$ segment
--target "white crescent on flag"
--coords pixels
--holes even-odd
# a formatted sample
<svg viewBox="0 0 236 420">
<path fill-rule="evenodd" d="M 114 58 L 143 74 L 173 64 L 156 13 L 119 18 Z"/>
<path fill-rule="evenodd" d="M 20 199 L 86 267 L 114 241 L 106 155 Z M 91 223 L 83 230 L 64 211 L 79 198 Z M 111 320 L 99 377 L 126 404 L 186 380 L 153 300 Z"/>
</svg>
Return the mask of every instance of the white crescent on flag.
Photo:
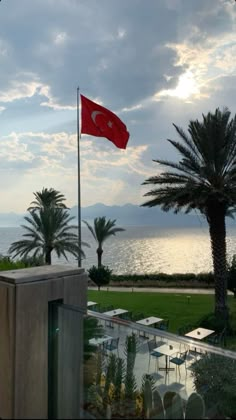
<svg viewBox="0 0 236 420">
<path fill-rule="evenodd" d="M 106 118 L 106 116 L 103 112 L 99 111 L 93 111 L 91 114 L 91 118 L 93 121 L 95 125 L 97 125 L 96 123 L 96 119 L 97 115 L 99 115 L 100 114 L 105 116 Z M 110 127 L 111 128 L 113 124 L 112 121 L 109 120 L 107 124 L 109 128 Z"/>
</svg>

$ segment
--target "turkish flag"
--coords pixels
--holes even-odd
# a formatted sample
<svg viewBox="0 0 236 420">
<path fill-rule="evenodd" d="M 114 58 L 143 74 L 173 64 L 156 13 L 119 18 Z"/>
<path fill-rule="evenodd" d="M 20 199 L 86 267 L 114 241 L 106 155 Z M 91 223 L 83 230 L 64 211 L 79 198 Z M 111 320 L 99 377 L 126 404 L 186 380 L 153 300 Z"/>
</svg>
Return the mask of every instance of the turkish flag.
<svg viewBox="0 0 236 420">
<path fill-rule="evenodd" d="M 114 113 L 98 104 L 81 95 L 81 120 L 82 122 L 81 133 L 92 135 L 98 137 L 104 137 L 114 143 L 118 148 L 125 149 L 129 138 L 129 133 L 127 130 L 126 126 Z"/>
</svg>

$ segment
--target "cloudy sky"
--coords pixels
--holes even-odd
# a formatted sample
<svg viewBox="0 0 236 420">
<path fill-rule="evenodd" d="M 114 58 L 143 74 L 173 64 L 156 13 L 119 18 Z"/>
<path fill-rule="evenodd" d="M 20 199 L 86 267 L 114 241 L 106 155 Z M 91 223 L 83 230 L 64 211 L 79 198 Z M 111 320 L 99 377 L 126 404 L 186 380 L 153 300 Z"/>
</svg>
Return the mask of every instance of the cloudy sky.
<svg viewBox="0 0 236 420">
<path fill-rule="evenodd" d="M 234 0 L 24 0 L 1 0 L 0 8 L 0 212 L 24 212 L 33 198 L 33 193 L 45 187 L 58 189 L 65 194 L 69 207 L 77 204 L 77 151 L 76 90 L 78 85 L 82 94 L 114 111 L 127 126 L 130 133 L 130 139 L 126 150 L 118 149 L 106 139 L 82 135 L 81 142 L 81 179 L 82 207 L 100 202 L 107 204 L 142 203 L 145 189 L 141 184 L 146 178 L 161 169 L 151 159 L 163 158 L 174 159 L 178 157 L 165 139 L 176 137 L 172 122 L 185 128 L 190 119 L 201 118 L 201 114 L 219 107 L 228 106 L 234 115 L 236 111 L 236 39 L 235 35 L 236 19 L 236 4 Z"/>
</svg>

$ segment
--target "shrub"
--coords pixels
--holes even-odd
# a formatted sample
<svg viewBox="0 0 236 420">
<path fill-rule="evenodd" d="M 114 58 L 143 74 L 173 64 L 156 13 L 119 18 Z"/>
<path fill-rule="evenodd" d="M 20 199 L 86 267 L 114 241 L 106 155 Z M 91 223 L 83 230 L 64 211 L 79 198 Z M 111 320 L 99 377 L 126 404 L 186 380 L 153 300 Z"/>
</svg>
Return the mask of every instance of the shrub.
<svg viewBox="0 0 236 420">
<path fill-rule="evenodd" d="M 129 282 L 133 284 L 137 284 L 143 281 L 143 285 L 148 282 L 153 282 L 153 285 L 159 287 L 162 285 L 166 287 L 170 286 L 185 287 L 196 285 L 196 287 L 199 287 L 199 283 L 201 283 L 201 287 L 205 286 L 209 287 L 214 285 L 214 277 L 212 273 L 201 273 L 197 274 L 191 273 L 177 273 L 171 274 L 161 273 L 139 274 L 132 274 L 112 275 L 111 278 L 112 281 L 118 283 Z"/>
<path fill-rule="evenodd" d="M 25 267 L 32 267 L 41 266 L 45 265 L 45 259 L 43 255 L 38 255 L 40 256 L 28 256 L 21 259 L 20 261 L 25 264 Z"/>
<path fill-rule="evenodd" d="M 43 256 L 35 257 L 26 257 L 19 260 L 14 260 L 10 258 L 12 257 L 0 255 L 0 271 L 4 271 L 8 270 L 19 269 L 30 267 L 45 265 L 44 259 Z"/>
<path fill-rule="evenodd" d="M 219 418 L 225 418 L 225 416 L 232 418 L 236 418 L 236 401 L 235 397 L 236 381 L 236 360 L 213 354 L 206 354 L 198 361 L 192 365 L 192 375 L 196 391 L 203 396 L 207 408 L 211 414 L 210 418 L 215 415 L 224 416 Z"/>
<path fill-rule="evenodd" d="M 100 267 L 92 266 L 88 271 L 89 276 L 92 281 L 98 286 L 98 289 L 99 291 L 101 286 L 109 284 L 109 283 L 111 276 L 112 270 L 111 270 L 106 266 L 101 265 L 103 266 Z"/>
<path fill-rule="evenodd" d="M 0 271 L 10 270 L 24 268 L 26 267 L 23 261 L 14 261 L 8 256 L 6 256 L 0 255 Z"/>
<path fill-rule="evenodd" d="M 228 275 L 228 289 L 234 293 L 234 298 L 236 298 L 236 255 L 233 255 L 233 256 L 230 266 L 229 264 Z"/>
</svg>

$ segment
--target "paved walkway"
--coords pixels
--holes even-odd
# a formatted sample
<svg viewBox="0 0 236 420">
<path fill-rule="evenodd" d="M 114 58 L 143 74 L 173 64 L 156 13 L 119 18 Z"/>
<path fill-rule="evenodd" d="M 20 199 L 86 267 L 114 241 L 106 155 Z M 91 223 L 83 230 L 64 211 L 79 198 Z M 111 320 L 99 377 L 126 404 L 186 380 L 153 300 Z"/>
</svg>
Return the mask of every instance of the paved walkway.
<svg viewBox="0 0 236 420">
<path fill-rule="evenodd" d="M 101 287 L 101 291 L 105 291 L 124 292 L 135 292 L 164 293 L 185 294 L 191 295 L 194 294 L 215 294 L 214 289 L 196 289 L 174 288 L 147 288 L 141 287 L 143 288 L 137 287 L 113 287 L 109 286 L 111 287 Z M 89 290 L 99 290 L 95 287 L 89 287 Z M 233 295 L 233 293 L 228 291 L 228 295 Z"/>
</svg>

